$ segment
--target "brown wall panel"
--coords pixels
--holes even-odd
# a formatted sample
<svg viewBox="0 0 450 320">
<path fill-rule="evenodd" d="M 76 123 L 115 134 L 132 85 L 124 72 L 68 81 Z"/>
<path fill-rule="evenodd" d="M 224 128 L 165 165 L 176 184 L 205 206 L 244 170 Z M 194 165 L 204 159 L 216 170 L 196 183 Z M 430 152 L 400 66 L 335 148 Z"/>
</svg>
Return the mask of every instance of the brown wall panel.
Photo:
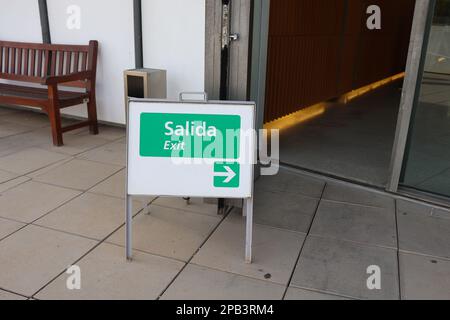
<svg viewBox="0 0 450 320">
<path fill-rule="evenodd" d="M 271 1 L 268 56 L 265 118 L 266 122 L 276 119 L 316 103 L 336 97 L 355 89 L 403 71 L 405 65 L 415 0 L 278 0 Z M 382 30 L 371 31 L 366 28 L 366 8 L 371 4 L 378 4 L 382 10 Z"/>
</svg>

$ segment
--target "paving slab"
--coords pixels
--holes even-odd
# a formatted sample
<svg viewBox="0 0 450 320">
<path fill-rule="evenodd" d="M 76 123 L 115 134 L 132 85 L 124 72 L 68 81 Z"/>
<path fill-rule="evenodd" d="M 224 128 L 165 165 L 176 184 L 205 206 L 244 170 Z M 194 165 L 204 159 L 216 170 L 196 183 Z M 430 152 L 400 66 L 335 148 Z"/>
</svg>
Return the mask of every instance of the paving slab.
<svg viewBox="0 0 450 320">
<path fill-rule="evenodd" d="M 317 300 L 322 301 L 327 300 L 331 300 L 335 301 L 340 300 L 349 300 L 349 298 L 347 298 L 340 296 L 323 293 L 319 292 L 296 288 L 292 287 L 289 287 L 286 293 L 285 300 L 293 300 L 297 301 L 310 300 Z"/>
<path fill-rule="evenodd" d="M 21 228 L 25 226 L 25 224 L 11 220 L 0 218 L 0 240 L 1 240 L 6 237 L 15 232 Z"/>
<path fill-rule="evenodd" d="M 20 111 L 16 112 L 10 113 L 2 115 L 2 121 L 3 121 L 17 125 L 24 125 L 32 128 L 36 128 L 49 127 L 50 123 L 48 116 L 44 113 L 28 111 Z"/>
<path fill-rule="evenodd" d="M 34 224 L 98 240 L 102 240 L 122 225 L 125 221 L 125 200 L 101 195 L 85 193 L 35 222 Z M 134 206 L 134 212 L 136 213 L 141 209 L 140 204 L 136 202 Z"/>
<path fill-rule="evenodd" d="M 0 194 L 4 193 L 9 190 L 14 188 L 31 180 L 32 179 L 26 176 L 20 176 L 16 178 L 0 184 Z"/>
<path fill-rule="evenodd" d="M 110 140 L 102 138 L 98 136 L 94 135 L 77 135 L 65 134 L 64 137 L 64 145 L 59 147 L 53 146 L 53 144 L 49 143 L 42 144 L 40 147 L 52 151 L 74 156 L 106 144 L 111 142 Z M 49 131 L 45 127 L 42 131 Z"/>
<path fill-rule="evenodd" d="M 262 190 L 272 192 L 289 193 L 297 195 L 302 195 L 315 198 L 320 198 L 325 184 L 324 182 L 314 178 L 307 177 L 303 175 L 297 174 L 284 169 L 280 169 L 279 174 L 272 176 L 261 176 L 256 182 L 256 186 Z"/>
<path fill-rule="evenodd" d="M 164 300 L 280 300 L 285 290 L 284 286 L 264 281 L 254 279 L 234 274 L 228 273 L 190 264 L 184 269 L 167 290 L 161 299 Z"/>
<path fill-rule="evenodd" d="M 15 135 L 2 138 L 2 142 L 0 144 L 0 157 L 15 153 L 25 149 L 38 146 L 44 144 L 51 144 L 51 135 L 50 135 L 39 130 L 34 130 Z"/>
<path fill-rule="evenodd" d="M 196 264 L 223 271 L 238 274 L 256 279 L 269 281 L 287 286 L 290 277 L 295 266 L 296 261 L 305 237 L 305 235 L 300 233 L 259 225 L 255 225 L 253 231 L 253 252 L 254 260 L 252 264 L 246 264 L 244 259 L 245 253 L 245 220 L 237 214 L 231 214 L 219 227 L 200 250 L 193 258 L 192 262 Z"/>
<path fill-rule="evenodd" d="M 29 126 L 18 124 L 8 122 L 4 121 L 0 121 L 0 138 L 3 138 L 20 134 L 32 131 L 34 128 Z"/>
<path fill-rule="evenodd" d="M 2 170 L 0 170 L 0 184 L 4 183 L 18 177 L 18 175 L 13 173 Z"/>
<path fill-rule="evenodd" d="M 73 157 L 69 157 L 63 160 L 62 160 L 50 165 L 38 170 L 32 172 L 27 174 L 26 177 L 28 177 L 32 179 L 42 175 L 46 173 L 50 172 L 56 168 L 60 167 L 62 165 L 72 161 L 76 158 Z"/>
<path fill-rule="evenodd" d="M 84 191 L 89 189 L 121 170 L 122 167 L 90 161 L 76 159 L 65 163 L 35 177 L 34 180 L 55 185 Z"/>
<path fill-rule="evenodd" d="M 28 181 L 4 192 L 0 196 L 0 216 L 26 223 L 30 223 L 57 208 L 72 199 L 78 196 L 81 192 L 73 190 L 37 182 L 33 181 Z"/>
<path fill-rule="evenodd" d="M 155 200 L 154 204 L 159 206 L 177 209 L 202 214 L 218 217 L 217 208 L 218 210 L 217 204 L 206 203 L 203 198 L 191 198 L 188 204 L 182 197 L 159 197 Z"/>
<path fill-rule="evenodd" d="M 97 242 L 84 238 L 31 225 L 29 225 L 0 242 L 0 263 L 2 271 L 0 274 L 0 287 L 26 296 L 31 296 L 60 273 L 95 246 Z"/>
<path fill-rule="evenodd" d="M 393 248 L 397 248 L 397 241 L 395 219 L 395 210 L 390 208 L 370 207 L 348 204 L 350 203 L 330 202 L 323 199 L 320 204 L 311 229 L 311 234 L 324 237 L 328 237 L 364 243 L 366 244 L 383 246 Z"/>
<path fill-rule="evenodd" d="M 400 253 L 400 272 L 402 299 L 409 300 L 450 300 L 450 261 L 423 256 L 403 253 Z"/>
<path fill-rule="evenodd" d="M 67 279 L 69 275 L 64 273 L 35 296 L 43 300 L 49 299 L 68 300 L 156 300 L 185 264 L 177 261 L 140 252 L 136 252 L 133 257 L 133 261 L 129 262 L 125 259 L 125 253 L 122 247 L 104 243 L 87 255 L 77 264 L 81 271 L 81 290 L 68 290 L 66 284 Z"/>
<path fill-rule="evenodd" d="M 139 214 L 133 221 L 133 245 L 134 249 L 143 251 L 149 253 L 185 261 L 189 260 L 211 233 L 220 221 L 220 217 L 215 217 L 179 210 L 152 205 L 150 208 L 150 215 L 143 213 Z M 117 245 L 125 246 L 125 228 L 123 227 L 106 240 Z"/>
<path fill-rule="evenodd" d="M 323 199 L 326 200 L 340 202 L 344 202 L 354 204 L 358 204 L 364 206 L 370 206 L 377 207 L 395 209 L 395 201 L 392 197 L 385 195 L 380 194 L 372 191 L 361 189 L 354 187 L 342 184 L 334 183 L 328 183 L 326 187 L 324 192 Z"/>
<path fill-rule="evenodd" d="M 395 250 L 377 247 L 371 247 L 345 241 L 308 236 L 291 282 L 291 286 L 316 290 L 329 293 L 362 299 L 380 299 L 395 300 L 399 298 L 397 254 Z M 371 275 L 367 273 L 369 266 L 378 266 L 381 271 L 381 290 L 370 290 L 367 285 L 367 281 Z"/>
<path fill-rule="evenodd" d="M 98 135 L 100 138 L 112 141 L 117 141 L 126 136 L 126 129 L 122 127 L 118 126 L 102 125 L 100 123 L 99 128 L 99 133 Z M 88 135 L 90 134 L 88 129 L 86 128 L 81 128 L 81 129 L 73 131 L 74 134 L 81 135 Z"/>
<path fill-rule="evenodd" d="M 126 171 L 127 170 L 123 169 L 109 178 L 100 183 L 89 190 L 89 192 L 111 196 L 125 199 L 126 195 Z"/>
<path fill-rule="evenodd" d="M 77 158 L 94 161 L 115 165 L 126 167 L 126 144 L 114 142 L 115 143 L 110 143 L 78 155 Z"/>
<path fill-rule="evenodd" d="M 19 295 L 15 294 L 2 290 L 0 290 L 0 301 L 15 300 L 26 300 L 28 299 L 24 297 Z"/>
<path fill-rule="evenodd" d="M 296 231 L 300 232 L 307 233 L 310 227 L 311 223 L 319 202 L 319 200 L 317 199 L 297 194 L 265 191 L 258 186 L 255 188 L 254 205 L 254 221 L 259 224 Z"/>
<path fill-rule="evenodd" d="M 24 175 L 31 172 L 42 168 L 67 158 L 67 156 L 59 153 L 53 152 L 38 148 L 29 148 L 0 158 L 0 169 L 21 175 Z"/>
<path fill-rule="evenodd" d="M 399 245 L 401 251 L 408 252 L 431 255 L 450 259 L 450 211 L 434 209 L 429 206 L 401 200 L 397 200 L 397 205 Z"/>
<path fill-rule="evenodd" d="M 5 106 L 0 106 L 0 115 L 3 115 L 1 116 L 12 113 L 16 113 L 20 111 L 17 109 L 12 108 Z"/>
</svg>

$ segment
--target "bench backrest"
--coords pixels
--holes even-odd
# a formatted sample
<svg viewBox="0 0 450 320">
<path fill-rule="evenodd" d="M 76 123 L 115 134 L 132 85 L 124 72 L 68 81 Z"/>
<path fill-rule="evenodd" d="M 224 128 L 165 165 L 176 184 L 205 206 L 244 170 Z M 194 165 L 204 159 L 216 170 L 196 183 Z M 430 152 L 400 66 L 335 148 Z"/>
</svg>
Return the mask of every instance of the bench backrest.
<svg viewBox="0 0 450 320">
<path fill-rule="evenodd" d="M 51 44 L 31 43 L 0 41 L 0 78 L 12 80 L 40 83 L 48 76 L 60 76 L 82 71 L 92 71 L 92 83 L 95 85 L 95 81 L 97 60 L 97 51 L 98 45 L 97 41 L 90 41 L 88 45 L 71 45 Z M 75 81 L 77 82 L 65 83 L 64 86 L 71 86 L 88 88 L 92 84 L 82 81 Z"/>
</svg>

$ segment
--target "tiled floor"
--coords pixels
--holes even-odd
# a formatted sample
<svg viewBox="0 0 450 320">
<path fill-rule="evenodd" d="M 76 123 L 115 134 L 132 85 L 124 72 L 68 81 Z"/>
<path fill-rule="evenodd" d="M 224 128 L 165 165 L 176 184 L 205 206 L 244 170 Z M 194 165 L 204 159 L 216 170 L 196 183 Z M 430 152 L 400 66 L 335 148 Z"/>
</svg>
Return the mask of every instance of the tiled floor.
<svg viewBox="0 0 450 320">
<path fill-rule="evenodd" d="M 280 131 L 280 162 L 341 177 L 349 178 L 368 184 L 381 186 L 385 184 L 388 178 L 389 167 L 401 95 L 401 80 L 378 89 L 366 95 L 350 101 L 345 104 L 336 101 L 327 103 L 324 113 L 306 122 L 288 127 Z"/>
<path fill-rule="evenodd" d="M 128 263 L 124 257 L 125 130 L 102 126 L 99 136 L 90 136 L 84 128 L 65 135 L 65 147 L 52 148 L 47 119 L 34 113 L 0 108 L 0 299 L 198 299 L 415 299 L 450 299 L 450 212 L 422 204 L 398 200 L 386 195 L 337 183 L 329 183 L 283 170 L 275 177 L 263 177 L 257 181 L 255 191 L 254 264 L 244 264 L 244 219 L 236 209 L 223 216 L 216 215 L 216 206 L 194 198 L 189 204 L 178 198 L 145 198 L 135 200 L 134 241 L 134 260 Z M 81 268 L 81 290 L 68 290 L 66 284 L 70 276 L 65 270 L 75 264 Z M 373 285 L 373 266 L 380 271 L 380 289 L 369 290 L 368 283 Z M 144 204 L 150 204 L 149 215 L 142 209 Z"/>
</svg>

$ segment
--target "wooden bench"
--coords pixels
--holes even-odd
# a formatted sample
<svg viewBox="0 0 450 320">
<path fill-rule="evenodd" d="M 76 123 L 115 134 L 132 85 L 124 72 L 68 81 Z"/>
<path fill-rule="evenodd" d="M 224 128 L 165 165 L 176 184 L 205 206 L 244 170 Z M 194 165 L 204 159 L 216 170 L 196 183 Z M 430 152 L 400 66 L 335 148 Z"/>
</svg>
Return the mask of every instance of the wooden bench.
<svg viewBox="0 0 450 320">
<path fill-rule="evenodd" d="M 90 41 L 87 46 L 76 45 L 42 44 L 0 41 L 0 79 L 13 80 L 15 83 L 0 83 L 0 104 L 22 105 L 41 108 L 49 117 L 52 131 L 53 145 L 58 146 L 63 145 L 62 133 L 83 127 L 88 125 L 92 134 L 98 134 L 95 87 L 98 45 L 98 41 Z M 87 103 L 88 119 L 62 128 L 60 109 L 84 103 Z M 83 88 L 82 92 L 66 91 L 60 90 L 58 86 Z M 30 83 L 42 85 L 31 87 Z"/>
</svg>

